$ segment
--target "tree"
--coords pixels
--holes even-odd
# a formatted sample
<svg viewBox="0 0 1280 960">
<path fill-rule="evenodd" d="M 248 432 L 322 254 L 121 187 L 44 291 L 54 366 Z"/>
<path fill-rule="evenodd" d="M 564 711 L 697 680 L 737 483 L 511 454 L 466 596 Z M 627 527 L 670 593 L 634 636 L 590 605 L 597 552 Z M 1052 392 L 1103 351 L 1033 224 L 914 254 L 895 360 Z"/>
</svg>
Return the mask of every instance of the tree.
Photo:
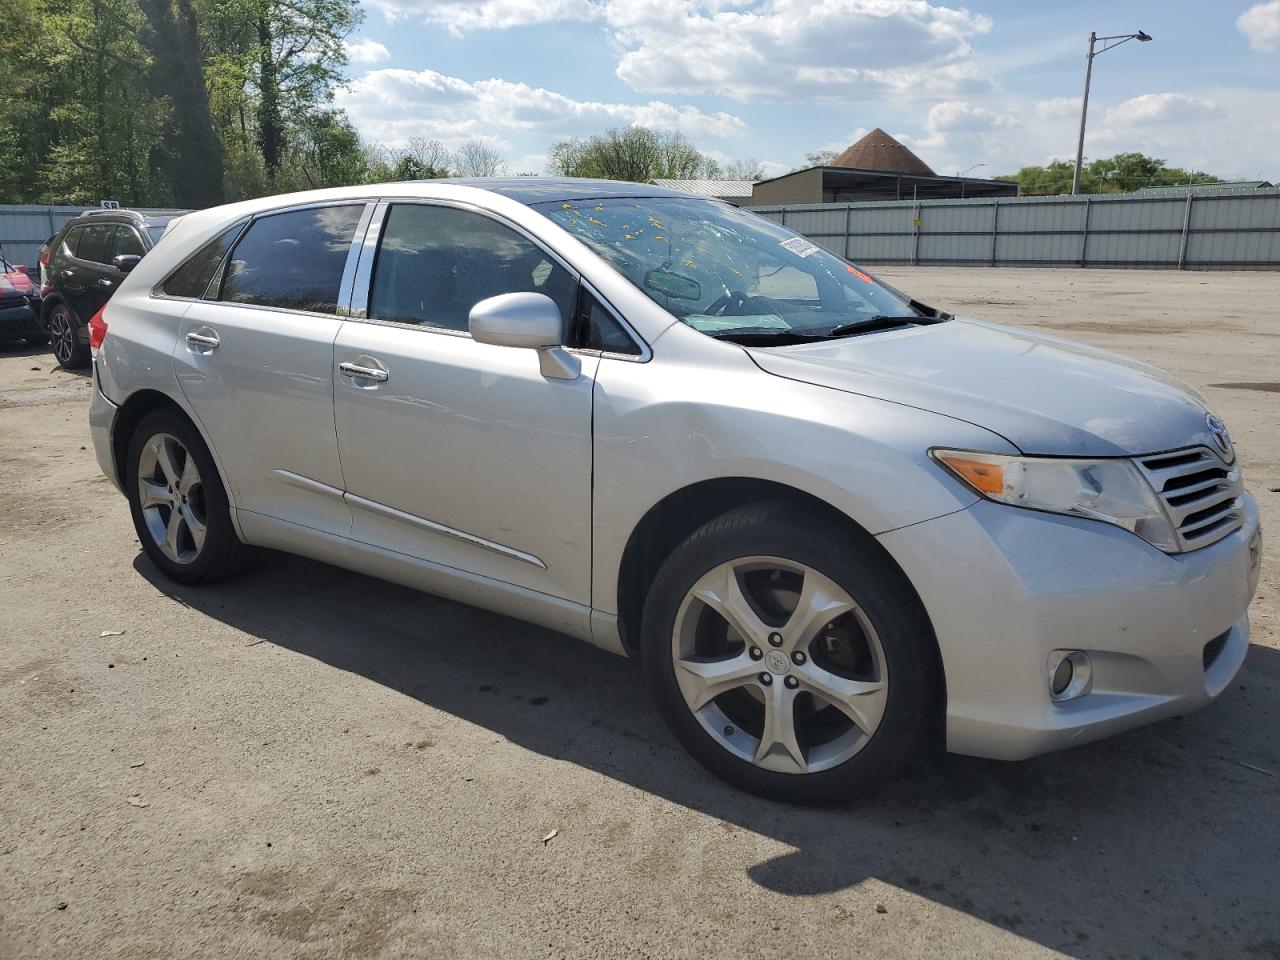
<svg viewBox="0 0 1280 960">
<path fill-rule="evenodd" d="M 452 163 L 454 175 L 462 177 L 495 177 L 505 171 L 505 163 L 499 152 L 484 141 L 473 139 L 461 145 L 453 154 Z"/>
<path fill-rule="evenodd" d="M 173 200 L 177 205 L 198 208 L 221 203 L 224 195 L 222 145 L 214 129 L 202 69 L 203 61 L 195 13 L 189 0 L 140 0 L 139 4 L 151 28 L 144 36 L 153 55 L 152 90 L 166 94 L 174 107 L 165 122 L 162 147 L 172 189 Z"/>
<path fill-rule="evenodd" d="M 1168 167 L 1165 160 L 1146 156 L 1136 152 L 1128 152 L 1090 162 L 1082 166 L 1080 192 L 1088 194 L 1129 192 L 1150 186 L 1221 182 L 1219 178 L 1202 172 Z M 1073 164 L 1059 159 L 1044 166 L 1024 167 L 1015 174 L 1005 175 L 996 178 L 1018 183 L 1022 195 L 1053 195 L 1070 193 L 1073 176 Z"/>
<path fill-rule="evenodd" d="M 723 167 L 721 174 L 728 179 L 746 180 L 755 182 L 764 179 L 764 165 L 753 158 L 740 158 Z"/>
<path fill-rule="evenodd" d="M 719 172 L 718 163 L 700 152 L 680 133 L 636 126 L 627 128 L 613 128 L 585 140 L 575 138 L 552 145 L 548 165 L 552 172 L 564 176 L 587 177 L 642 182 L 661 178 L 684 179 L 716 176 Z"/>
</svg>

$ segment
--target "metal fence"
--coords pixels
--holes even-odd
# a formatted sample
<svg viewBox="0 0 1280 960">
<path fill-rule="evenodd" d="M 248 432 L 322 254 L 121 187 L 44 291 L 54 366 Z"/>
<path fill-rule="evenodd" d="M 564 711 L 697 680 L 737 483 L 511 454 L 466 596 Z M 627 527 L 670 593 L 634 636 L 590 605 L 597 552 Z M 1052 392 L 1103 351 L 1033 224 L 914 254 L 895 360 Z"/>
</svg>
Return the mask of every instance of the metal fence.
<svg viewBox="0 0 1280 960">
<path fill-rule="evenodd" d="M 1072 196 L 838 203 L 796 206 L 763 206 L 750 209 L 782 224 L 845 258 L 870 264 L 949 264 L 1207 269 L 1280 269 L 1280 190 L 1210 193 L 1199 191 L 1178 196 Z"/>
<path fill-rule="evenodd" d="M 83 213 L 87 208 L 80 206 L 0 205 L 0 243 L 8 260 L 12 263 L 31 266 L 33 273 L 42 243 L 59 230 L 68 220 Z M 154 209 L 139 209 L 140 213 L 161 215 L 174 213 L 179 211 Z"/>
</svg>

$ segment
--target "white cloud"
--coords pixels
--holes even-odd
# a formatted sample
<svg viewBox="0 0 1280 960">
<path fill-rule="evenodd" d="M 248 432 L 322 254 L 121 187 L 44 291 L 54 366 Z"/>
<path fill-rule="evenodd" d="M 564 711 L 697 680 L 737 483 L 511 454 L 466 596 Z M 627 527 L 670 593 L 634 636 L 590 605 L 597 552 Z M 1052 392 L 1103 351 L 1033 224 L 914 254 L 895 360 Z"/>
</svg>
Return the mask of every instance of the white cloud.
<svg viewBox="0 0 1280 960">
<path fill-rule="evenodd" d="M 352 63 L 361 64 L 377 63 L 390 59 L 390 53 L 386 46 L 375 40 L 366 38 L 346 42 L 347 55 Z"/>
<path fill-rule="evenodd" d="M 1201 119 L 1212 116 L 1220 112 L 1218 105 L 1210 100 L 1178 93 L 1150 93 L 1128 99 L 1108 109 L 1106 113 L 1106 123 L 1120 125 L 1163 123 Z"/>
<path fill-rule="evenodd" d="M 1038 116 L 1049 118 L 1061 118 L 1078 116 L 1081 108 L 1081 99 L 1077 97 L 1056 97 L 1037 101 L 1034 108 Z"/>
<path fill-rule="evenodd" d="M 997 114 L 990 110 L 962 101 L 944 101 L 933 106 L 929 111 L 926 118 L 926 125 L 931 132 L 978 133 L 1013 124 L 1012 118 Z"/>
<path fill-rule="evenodd" d="M 676 130 L 698 139 L 735 137 L 744 134 L 747 125 L 738 117 L 724 112 L 709 113 L 693 107 L 654 100 L 640 105 L 576 100 L 546 89 L 494 78 L 473 82 L 431 71 L 388 68 L 369 71 L 338 92 L 338 101 L 365 136 L 384 143 L 401 144 L 414 137 L 436 138 L 451 146 L 471 138 L 485 138 L 504 146 L 514 137 L 554 138 L 595 133 L 609 126 L 641 125 Z"/>
<path fill-rule="evenodd" d="M 1273 52 L 1280 51 L 1280 0 L 1270 0 L 1256 4 L 1245 11 L 1236 19 L 1235 24 L 1239 32 L 1246 38 L 1253 49 L 1264 52 Z"/>
<path fill-rule="evenodd" d="M 603 20 L 619 55 L 617 75 L 637 92 L 672 94 L 717 94 L 741 100 L 816 100 L 849 101 L 892 95 L 947 97 L 970 95 L 992 89 L 992 80 L 973 63 L 969 39 L 992 29 L 990 17 L 924 0 L 477 0 L 366 0 L 390 20 L 418 19 L 445 27 L 454 33 L 563 21 Z"/>
<path fill-rule="evenodd" d="M 390 23 L 414 18 L 444 26 L 456 35 L 468 30 L 489 29 L 502 29 L 537 23 L 589 19 L 599 14 L 599 4 L 593 0 L 374 0 L 366 0 L 369 6 L 381 11 Z"/>
<path fill-rule="evenodd" d="M 672 93 L 712 93 L 743 100 L 862 100 L 885 95 L 944 96 L 990 90 L 991 81 L 971 60 L 969 38 L 989 31 L 991 18 L 921 0 L 767 0 L 731 4 L 692 0 L 609 0 L 603 15 L 621 52 L 617 75 L 636 91 Z"/>
</svg>

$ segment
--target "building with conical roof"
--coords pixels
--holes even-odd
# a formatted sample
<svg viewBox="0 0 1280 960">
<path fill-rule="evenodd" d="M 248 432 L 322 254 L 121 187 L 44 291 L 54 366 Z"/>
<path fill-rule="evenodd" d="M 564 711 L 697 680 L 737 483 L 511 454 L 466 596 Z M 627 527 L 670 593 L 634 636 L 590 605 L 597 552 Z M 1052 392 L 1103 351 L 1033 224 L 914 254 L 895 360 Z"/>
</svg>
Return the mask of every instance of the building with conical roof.
<svg viewBox="0 0 1280 960">
<path fill-rule="evenodd" d="M 756 183 L 753 189 L 752 205 L 800 204 L 849 201 L 986 197 L 1018 194 L 1016 183 L 959 176 L 940 176 L 912 151 L 878 126 L 838 154 L 826 165 L 801 170 Z"/>
</svg>

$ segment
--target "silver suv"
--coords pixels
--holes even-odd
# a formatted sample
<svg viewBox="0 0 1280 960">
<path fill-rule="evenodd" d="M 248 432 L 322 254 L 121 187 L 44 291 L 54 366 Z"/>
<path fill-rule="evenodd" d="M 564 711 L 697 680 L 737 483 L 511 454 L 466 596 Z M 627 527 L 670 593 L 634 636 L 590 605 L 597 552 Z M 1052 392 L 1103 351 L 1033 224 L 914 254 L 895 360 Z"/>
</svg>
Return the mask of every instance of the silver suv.
<svg viewBox="0 0 1280 960">
<path fill-rule="evenodd" d="M 171 579 L 206 584 L 232 574 L 254 546 L 282 549 L 495 610 L 642 660 L 659 710 L 688 751 L 718 776 L 755 793 L 800 802 L 833 802 L 881 784 L 936 730 L 954 752 L 1011 760 L 1066 746 L 1203 706 L 1224 690 L 1243 662 L 1260 555 L 1259 521 L 1225 428 L 1193 391 L 1155 369 L 1067 341 L 949 315 L 924 305 L 771 221 L 717 202 L 647 186 L 595 181 L 520 179 L 350 187 L 241 203 L 185 215 L 124 281 L 94 332 L 92 433 L 101 467 L 127 497 L 145 553 Z"/>
</svg>

